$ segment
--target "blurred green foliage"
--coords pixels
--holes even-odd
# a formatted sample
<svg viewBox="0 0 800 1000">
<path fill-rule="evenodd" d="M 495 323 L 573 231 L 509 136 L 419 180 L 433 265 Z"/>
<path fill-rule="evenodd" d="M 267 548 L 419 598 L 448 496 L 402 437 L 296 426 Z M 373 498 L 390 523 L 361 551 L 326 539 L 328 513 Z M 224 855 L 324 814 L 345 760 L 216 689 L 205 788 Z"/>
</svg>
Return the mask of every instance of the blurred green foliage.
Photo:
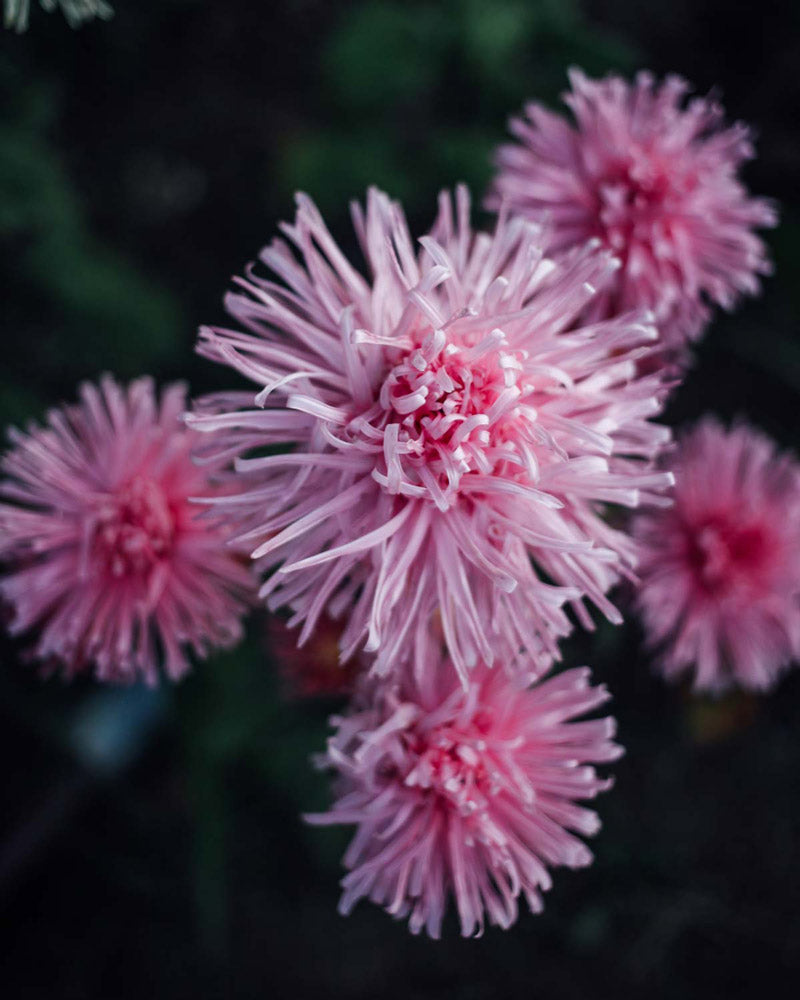
<svg viewBox="0 0 800 1000">
<path fill-rule="evenodd" d="M 278 180 L 286 192 L 299 188 L 312 192 L 327 216 L 342 220 L 347 199 L 360 196 L 367 184 L 376 184 L 402 200 L 411 216 L 431 216 L 436 191 L 459 181 L 469 184 L 478 199 L 490 176 L 490 151 L 502 135 L 505 119 L 530 94 L 551 102 L 565 86 L 565 67 L 578 63 L 591 72 L 630 71 L 640 58 L 635 47 L 610 34 L 588 29 L 574 0 L 496 0 L 440 0 L 436 2 L 380 0 L 365 4 L 345 4 L 321 51 L 321 87 L 325 120 L 289 136 L 284 146 Z"/>
<path fill-rule="evenodd" d="M 20 349 L 9 358 L 12 367 L 0 382 L 0 419 L 4 422 L 34 414 L 41 405 L 35 394 L 46 387 L 66 387 L 70 381 L 110 369 L 124 378 L 158 368 L 174 358 L 180 341 L 181 318 L 179 305 L 162 287 L 142 274 L 120 250 L 103 244 L 87 223 L 86 212 L 54 139 L 60 102 L 55 85 L 30 81 L 5 53 L 0 56 L 0 102 L 6 110 L 0 126 L 0 275 L 6 294 L 6 337 Z M 19 339 L 19 330 L 25 331 L 24 346 Z"/>
</svg>

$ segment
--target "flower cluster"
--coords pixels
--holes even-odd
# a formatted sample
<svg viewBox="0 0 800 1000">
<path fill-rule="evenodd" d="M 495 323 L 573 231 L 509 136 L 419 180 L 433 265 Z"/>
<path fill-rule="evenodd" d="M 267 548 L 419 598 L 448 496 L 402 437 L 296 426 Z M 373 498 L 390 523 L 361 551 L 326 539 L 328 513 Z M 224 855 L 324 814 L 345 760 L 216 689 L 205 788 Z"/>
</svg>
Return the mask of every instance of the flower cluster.
<svg viewBox="0 0 800 1000">
<path fill-rule="evenodd" d="M 613 719 L 589 717 L 609 699 L 582 668 L 548 674 L 575 622 L 591 630 L 594 612 L 622 621 L 610 590 L 628 580 L 665 676 L 693 673 L 697 689 L 767 688 L 800 653 L 800 466 L 742 423 L 729 432 L 707 419 L 673 449 L 669 428 L 658 422 L 667 390 L 679 381 L 688 343 L 700 336 L 713 304 L 729 307 L 770 269 L 757 229 L 776 222 L 772 205 L 748 194 L 737 173 L 753 150 L 746 127 L 725 127 L 719 106 L 699 98 L 685 103 L 686 85 L 677 78 L 591 81 L 573 71 L 570 123 L 532 103 L 511 127 L 519 143 L 501 147 L 487 203 L 498 215 L 489 232 L 473 228 L 467 189 L 440 195 L 435 222 L 415 241 L 400 206 L 375 188 L 351 210 L 361 257 L 346 256 L 309 197 L 298 194 L 296 214 L 225 299 L 232 325 L 200 330 L 198 353 L 248 380 L 250 388 L 214 393 L 188 406 L 181 385 L 157 395 L 150 380 L 82 386 L 80 404 L 50 412 L 46 426 L 13 432 L 0 472 L 0 597 L 14 633 L 32 635 L 33 653 L 47 668 L 114 681 L 179 679 L 196 655 L 236 641 L 255 571 L 261 603 L 287 615 L 268 628 L 290 689 L 297 695 L 354 693 L 318 763 L 335 774 L 335 803 L 311 823 L 354 825 L 340 910 L 367 898 L 437 938 L 452 899 L 464 936 L 515 922 L 521 897 L 538 913 L 554 867 L 588 865 L 592 856 L 581 838 L 598 832 L 598 816 L 581 804 L 611 786 L 594 768 L 619 757 Z"/>
</svg>

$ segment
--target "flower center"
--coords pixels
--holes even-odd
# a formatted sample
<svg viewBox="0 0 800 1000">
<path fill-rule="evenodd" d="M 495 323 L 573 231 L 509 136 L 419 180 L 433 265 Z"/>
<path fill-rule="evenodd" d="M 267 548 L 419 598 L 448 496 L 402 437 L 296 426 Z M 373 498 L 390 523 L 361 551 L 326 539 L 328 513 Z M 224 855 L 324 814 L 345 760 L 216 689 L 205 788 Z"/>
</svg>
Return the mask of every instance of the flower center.
<svg viewBox="0 0 800 1000">
<path fill-rule="evenodd" d="M 521 402 L 534 390 L 520 383 L 526 354 L 510 349 L 502 332 L 496 329 L 473 346 L 453 342 L 439 329 L 389 367 L 373 407 L 350 422 L 349 432 L 372 441 L 376 452 L 381 441 L 385 468 L 376 469 L 375 478 L 391 493 L 430 497 L 442 510 L 451 506 L 466 474 L 493 475 L 503 463 L 510 461 L 518 466 L 533 465 L 533 456 L 524 442 L 526 418 L 535 417 L 535 411 Z M 515 418 L 517 434 L 507 433 L 511 416 Z"/>
<path fill-rule="evenodd" d="M 447 809 L 456 809 L 463 817 L 478 816 L 488 808 L 492 797 L 506 790 L 532 804 L 535 797 L 532 787 L 512 761 L 523 741 L 521 737 L 505 738 L 496 732 L 490 712 L 475 705 L 471 717 L 438 725 L 432 729 L 413 727 L 404 733 L 402 739 L 406 754 L 403 782 L 408 787 L 424 790 L 437 797 Z"/>
<path fill-rule="evenodd" d="M 631 162 L 618 164 L 607 172 L 598 186 L 597 218 L 598 234 L 608 248 L 625 262 L 633 245 L 638 242 L 652 245 L 655 236 L 654 227 L 660 225 L 666 226 L 665 204 L 670 194 L 672 185 L 667 174 L 644 157 Z"/>
<path fill-rule="evenodd" d="M 95 509 L 93 522 L 95 551 L 99 554 L 112 576 L 144 575 L 169 554 L 175 534 L 174 518 L 166 497 L 159 484 L 142 477 L 136 477 L 121 489 L 102 498 Z"/>
<path fill-rule="evenodd" d="M 711 518 L 688 536 L 689 560 L 704 589 L 715 592 L 727 591 L 741 581 L 751 581 L 766 568 L 769 558 L 769 543 L 761 527 L 732 525 L 721 518 Z"/>
<path fill-rule="evenodd" d="M 473 733 L 457 732 L 449 728 L 439 730 L 428 738 L 412 737 L 410 749 L 414 755 L 416 761 L 404 779 L 406 786 L 429 790 L 446 801 L 451 806 L 455 806 L 462 815 L 470 815 L 486 807 L 488 796 L 498 790 L 492 786 L 490 771 L 487 765 L 487 747 L 483 736 L 478 732 Z"/>
</svg>

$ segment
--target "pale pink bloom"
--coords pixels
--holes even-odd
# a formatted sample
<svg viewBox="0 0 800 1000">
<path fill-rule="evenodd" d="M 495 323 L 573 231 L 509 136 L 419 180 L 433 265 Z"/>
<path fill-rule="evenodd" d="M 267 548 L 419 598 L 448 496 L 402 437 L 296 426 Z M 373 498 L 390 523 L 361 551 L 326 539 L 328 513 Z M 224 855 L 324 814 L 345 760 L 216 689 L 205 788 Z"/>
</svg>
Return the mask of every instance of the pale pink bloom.
<svg viewBox="0 0 800 1000">
<path fill-rule="evenodd" d="M 603 521 L 601 501 L 635 506 L 671 481 L 649 466 L 670 435 L 649 419 L 658 409 L 659 378 L 637 376 L 637 363 L 657 336 L 641 314 L 584 325 L 576 320 L 616 268 L 611 255 L 587 246 L 556 265 L 543 258 L 541 230 L 524 220 L 501 217 L 494 235 L 472 233 L 468 194 L 460 189 L 455 204 L 443 193 L 435 226 L 415 249 L 399 206 L 374 189 L 352 215 L 368 268 L 366 279 L 345 259 L 309 198 L 299 195 L 296 223 L 282 227 L 290 243 L 276 241 L 260 254 L 272 277 L 250 270 L 226 305 L 245 330 L 202 329 L 199 352 L 242 373 L 260 387 L 254 401 L 243 392 L 210 398 L 192 425 L 210 433 L 210 454 L 235 458 L 237 496 L 220 498 L 219 505 L 242 526 L 239 539 L 269 575 L 260 592 L 272 609 L 288 605 L 305 643 L 323 612 L 347 619 L 341 643 L 344 659 L 361 646 L 378 653 L 375 671 L 386 672 L 426 639 L 430 617 L 438 608 L 445 640 L 462 678 L 479 658 L 491 663 L 501 639 L 513 649 L 526 648 L 544 668 L 557 654 L 557 639 L 571 629 L 562 605 L 570 600 L 584 624 L 592 623 L 581 601 L 585 597 L 615 622 L 620 615 L 604 595 L 634 559 L 630 539 Z"/>
<path fill-rule="evenodd" d="M 454 898 L 463 936 L 482 933 L 485 921 L 507 929 L 516 919 L 520 894 L 534 913 L 542 910 L 541 892 L 551 887 L 550 867 L 580 868 L 591 863 L 592 853 L 576 835 L 594 835 L 601 826 L 596 813 L 576 804 L 609 788 L 612 780 L 599 778 L 591 764 L 615 761 L 623 751 L 612 740 L 616 728 L 613 718 L 572 721 L 608 701 L 605 687 L 591 687 L 589 669 L 572 669 L 525 689 L 502 671 L 476 667 L 465 690 L 449 665 L 433 660 L 379 682 L 367 680 L 351 713 L 331 721 L 337 728 L 318 764 L 338 773 L 337 799 L 329 812 L 307 817 L 314 824 L 353 824 L 358 828 L 343 861 L 347 869 L 339 911 L 347 915 L 359 900 L 366 897 L 400 919 L 408 917 L 410 930 L 438 938 L 449 895 Z"/>
<path fill-rule="evenodd" d="M 46 426 L 8 432 L 12 446 L 0 465 L 5 477 L 0 483 L 0 559 L 7 571 L 0 578 L 0 596 L 14 608 L 11 632 L 39 631 L 33 655 L 69 677 L 90 669 L 102 681 L 127 682 L 140 677 L 155 684 L 160 666 L 172 681 L 188 670 L 187 649 L 203 657 L 213 645 L 228 646 L 241 637 L 240 621 L 251 576 L 225 547 L 225 537 L 220 524 L 189 499 L 213 491 L 208 468 L 199 469 L 189 455 L 197 437 L 180 422 L 185 406 L 185 388 L 178 383 L 165 389 L 159 402 L 150 378 L 138 379 L 125 390 L 107 375 L 99 385 L 82 384 L 79 404 L 50 411 Z"/>
<path fill-rule="evenodd" d="M 668 679 L 691 671 L 697 690 L 717 691 L 733 685 L 754 689 L 770 688 L 782 669 L 800 656 L 800 466 L 789 456 L 777 454 L 772 440 L 742 424 L 727 432 L 714 419 L 706 419 L 682 441 L 671 463 L 676 479 L 674 506 L 667 510 L 642 512 L 634 521 L 634 532 L 641 551 L 638 601 L 650 645 L 661 650 L 660 668 Z"/>
<path fill-rule="evenodd" d="M 494 208 L 505 202 L 512 211 L 532 219 L 548 219 L 552 253 L 563 252 L 591 238 L 599 238 L 623 263 L 618 273 L 589 307 L 591 315 L 611 316 L 642 305 L 653 309 L 665 347 L 679 354 L 687 341 L 699 337 L 709 317 L 710 302 L 730 309 L 742 293 L 755 294 L 759 289 L 758 276 L 770 272 L 765 246 L 752 230 L 776 225 L 776 211 L 765 199 L 751 198 L 737 175 L 742 164 L 754 155 L 750 131 L 741 122 L 726 128 L 722 108 L 712 100 L 697 98 L 684 102 L 689 86 L 675 75 L 658 84 L 649 73 L 639 73 L 632 85 L 617 76 L 592 81 L 575 69 L 569 73 L 572 89 L 563 96 L 574 117 L 574 124 L 534 103 L 525 106 L 525 117 L 511 119 L 511 129 L 519 144 L 500 146 L 496 156 L 498 170 L 489 201 Z"/>
</svg>

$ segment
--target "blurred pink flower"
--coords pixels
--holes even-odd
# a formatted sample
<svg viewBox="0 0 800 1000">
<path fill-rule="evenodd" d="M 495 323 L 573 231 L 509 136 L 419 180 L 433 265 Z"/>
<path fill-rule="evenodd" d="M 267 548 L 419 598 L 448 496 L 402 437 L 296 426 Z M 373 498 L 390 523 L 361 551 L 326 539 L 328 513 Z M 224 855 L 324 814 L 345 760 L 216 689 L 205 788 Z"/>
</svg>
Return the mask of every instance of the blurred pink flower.
<svg viewBox="0 0 800 1000">
<path fill-rule="evenodd" d="M 653 309 L 665 348 L 679 357 L 687 341 L 699 337 L 709 317 L 709 301 L 729 309 L 742 293 L 755 294 L 759 289 L 758 276 L 770 272 L 765 246 L 752 229 L 776 225 L 776 210 L 767 200 L 751 197 L 736 175 L 742 164 L 754 155 L 749 128 L 740 123 L 725 128 L 722 108 L 711 100 L 696 98 L 682 106 L 689 85 L 674 75 L 657 84 L 649 73 L 640 73 L 632 85 L 617 76 L 592 81 L 577 70 L 570 71 L 572 90 L 563 96 L 575 119 L 575 126 L 533 102 L 525 107 L 525 118 L 511 119 L 511 130 L 520 143 L 501 146 L 495 156 L 498 170 L 488 202 L 494 208 L 504 202 L 511 211 L 536 220 L 547 218 L 551 252 L 561 252 L 596 237 L 622 261 L 621 270 L 589 306 L 590 316 L 610 316 L 643 305 Z"/>
<path fill-rule="evenodd" d="M 634 506 L 671 482 L 668 475 L 649 468 L 670 434 L 648 419 L 658 410 L 659 377 L 636 377 L 636 363 L 657 335 L 639 315 L 583 326 L 575 320 L 616 267 L 609 255 L 587 246 L 557 265 L 543 259 L 540 230 L 524 220 L 501 217 L 494 235 L 472 233 L 467 192 L 460 188 L 455 205 L 443 194 L 434 228 L 415 251 L 400 207 L 375 189 L 352 212 L 370 276 L 365 278 L 345 259 L 309 198 L 299 194 L 296 222 L 282 229 L 297 251 L 277 240 L 260 255 L 279 281 L 249 273 L 226 306 L 246 330 L 202 329 L 199 352 L 242 373 L 261 388 L 255 398 L 241 392 L 207 398 L 192 426 L 209 433 L 209 455 L 235 459 L 235 493 L 218 501 L 268 576 L 260 592 L 272 609 L 288 605 L 306 643 L 323 612 L 346 620 L 341 647 L 345 660 L 361 645 L 377 653 L 376 672 L 386 672 L 428 639 L 430 618 L 438 609 L 445 640 L 462 678 L 479 658 L 492 663 L 499 642 L 528 649 L 544 669 L 557 655 L 557 639 L 571 629 L 562 604 L 571 600 L 583 623 L 592 623 L 581 601 L 585 596 L 615 622 L 620 615 L 604 595 L 634 559 L 631 539 L 604 523 L 600 501 Z"/>
<path fill-rule="evenodd" d="M 39 628 L 34 654 L 50 667 L 61 668 L 68 677 L 92 668 L 100 681 L 128 682 L 140 677 L 155 684 L 160 663 L 169 679 L 176 680 L 189 668 L 186 647 L 203 657 L 211 646 L 233 644 L 241 635 L 240 621 L 251 580 L 246 568 L 226 549 L 222 528 L 189 498 L 210 492 L 209 469 L 198 469 L 189 453 L 197 437 L 180 422 L 185 406 L 185 388 L 177 383 L 165 389 L 159 402 L 150 378 L 138 379 L 125 390 L 107 375 L 99 385 L 83 384 L 78 404 L 49 412 L 47 426 L 9 432 L 12 447 L 0 464 L 5 477 L 0 483 L 0 558 L 9 571 L 0 578 L 0 596 L 15 609 L 10 628 L 16 634 Z"/>
<path fill-rule="evenodd" d="M 284 696 L 288 699 L 299 699 L 321 697 L 335 697 L 351 694 L 357 677 L 363 666 L 359 658 L 352 658 L 345 664 L 339 663 L 339 642 L 343 624 L 325 615 L 319 620 L 313 636 L 300 651 L 296 646 L 296 634 L 288 628 L 284 619 L 276 615 L 270 615 L 267 624 L 268 649 L 282 679 Z"/>
<path fill-rule="evenodd" d="M 576 804 L 609 788 L 612 780 L 599 778 L 591 764 L 615 761 L 623 751 L 612 741 L 616 726 L 612 718 L 576 722 L 572 720 L 604 704 L 609 697 L 604 687 L 591 687 L 588 669 L 572 669 L 525 689 L 500 670 L 474 669 L 465 690 L 449 665 L 434 661 L 390 679 L 364 683 L 352 713 L 332 720 L 337 729 L 319 763 L 338 774 L 337 799 L 329 812 L 306 817 L 313 824 L 356 824 L 357 830 L 343 861 L 347 869 L 339 911 L 347 915 L 361 898 L 368 898 L 399 919 L 408 917 L 410 930 L 438 937 L 449 894 L 454 897 L 463 936 L 482 933 L 485 920 L 507 929 L 517 918 L 517 900 L 521 893 L 534 913 L 542 910 L 541 892 L 550 888 L 549 866 L 584 867 L 592 862 L 591 852 L 575 834 L 594 835 L 601 825 L 595 813 Z"/>
<path fill-rule="evenodd" d="M 668 678 L 693 670 L 695 689 L 717 691 L 733 685 L 764 690 L 774 683 L 780 671 L 800 655 L 800 466 L 790 457 L 776 454 L 774 444 L 763 435 L 741 424 L 728 432 L 708 417 L 682 441 L 671 464 L 676 476 L 675 505 L 667 510 L 641 512 L 634 522 L 635 537 L 641 548 L 639 604 L 650 646 L 661 649 L 660 668 Z"/>
</svg>

